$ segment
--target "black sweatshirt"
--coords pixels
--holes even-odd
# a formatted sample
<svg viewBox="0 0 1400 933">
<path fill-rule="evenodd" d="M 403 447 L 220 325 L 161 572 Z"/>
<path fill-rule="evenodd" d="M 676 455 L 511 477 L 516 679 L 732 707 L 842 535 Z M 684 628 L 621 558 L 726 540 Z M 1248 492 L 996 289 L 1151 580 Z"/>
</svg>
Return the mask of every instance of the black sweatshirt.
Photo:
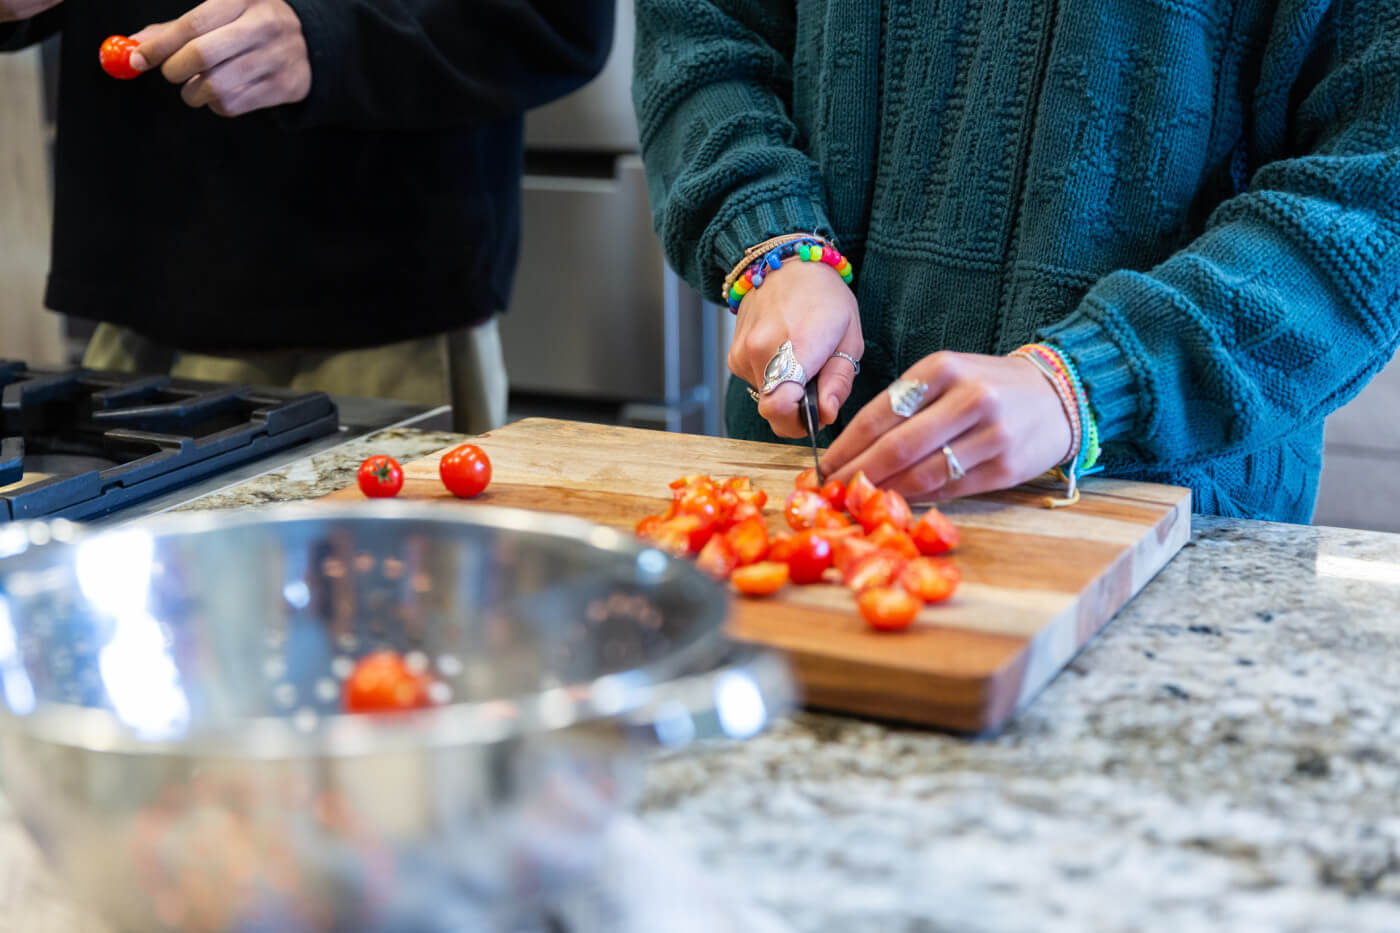
<svg viewBox="0 0 1400 933">
<path fill-rule="evenodd" d="M 121 82 L 100 71 L 96 54 L 103 39 L 178 17 L 198 0 L 67 0 L 29 21 L 0 25 L 0 50 L 19 48 L 62 30 L 52 265 L 45 303 L 66 314 L 120 324 L 172 346 L 203 352 L 351 348 L 398 341 L 474 324 L 505 307 L 518 250 L 523 112 L 580 86 L 602 68 L 612 41 L 614 0 L 288 0 L 301 19 L 310 55 L 313 88 L 305 102 L 230 119 L 187 107 L 158 72 Z"/>
</svg>

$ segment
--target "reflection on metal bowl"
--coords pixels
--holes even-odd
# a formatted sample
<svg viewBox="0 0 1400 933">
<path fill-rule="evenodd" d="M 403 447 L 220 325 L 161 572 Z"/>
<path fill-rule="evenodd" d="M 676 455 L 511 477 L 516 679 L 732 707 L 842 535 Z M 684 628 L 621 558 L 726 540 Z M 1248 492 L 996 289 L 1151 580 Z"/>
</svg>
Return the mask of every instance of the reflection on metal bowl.
<svg viewBox="0 0 1400 933">
<path fill-rule="evenodd" d="M 259 512 L 179 516 L 87 536 L 63 521 L 0 528 L 0 771 L 8 797 L 56 869 L 110 921 L 127 930 L 304 931 L 531 929 L 529 918 L 563 890 L 589 882 L 609 820 L 632 801 L 648 752 L 710 736 L 748 737 L 792 706 L 792 684 L 783 660 L 724 639 L 725 591 L 692 568 L 609 529 L 563 518 L 481 507 L 447 510 L 382 501 L 365 507 L 283 507 Z M 434 708 L 399 715 L 342 714 L 341 687 L 358 657 L 392 649 L 433 680 Z"/>
</svg>

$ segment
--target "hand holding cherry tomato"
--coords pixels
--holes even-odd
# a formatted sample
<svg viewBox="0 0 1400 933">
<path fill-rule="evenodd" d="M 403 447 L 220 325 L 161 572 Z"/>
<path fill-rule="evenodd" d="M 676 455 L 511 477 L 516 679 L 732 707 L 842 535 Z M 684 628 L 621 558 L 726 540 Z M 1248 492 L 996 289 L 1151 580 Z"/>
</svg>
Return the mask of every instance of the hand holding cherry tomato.
<svg viewBox="0 0 1400 933">
<path fill-rule="evenodd" d="M 401 466 L 392 457 L 377 455 L 367 459 L 361 464 L 357 476 L 358 486 L 365 496 L 372 498 L 384 498 L 396 496 L 402 487 L 404 478 Z"/>
<path fill-rule="evenodd" d="M 128 80 L 138 77 L 142 72 L 131 65 L 131 56 L 140 44 L 126 36 L 111 36 L 104 41 L 99 50 L 99 64 L 110 76 L 122 80 Z"/>
<path fill-rule="evenodd" d="M 459 498 L 472 498 L 481 493 L 489 484 L 491 477 L 491 467 L 490 460 L 482 449 L 472 444 L 464 444 L 450 451 L 441 458 L 439 466 L 440 477 L 447 489 Z"/>
<path fill-rule="evenodd" d="M 309 54 L 299 17 L 286 0 L 208 0 L 173 21 L 149 25 L 131 37 L 141 46 L 131 58 L 131 66 L 138 72 L 158 67 L 169 82 L 182 86 L 181 97 L 188 106 L 205 107 L 222 116 L 231 117 L 261 109 L 298 102 L 310 95 L 312 76 Z"/>
</svg>

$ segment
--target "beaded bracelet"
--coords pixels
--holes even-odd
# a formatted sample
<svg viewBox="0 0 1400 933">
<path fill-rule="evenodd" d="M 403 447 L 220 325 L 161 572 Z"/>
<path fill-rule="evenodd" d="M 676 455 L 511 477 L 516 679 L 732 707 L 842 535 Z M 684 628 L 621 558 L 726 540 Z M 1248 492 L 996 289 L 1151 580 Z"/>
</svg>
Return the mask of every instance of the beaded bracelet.
<svg viewBox="0 0 1400 933">
<path fill-rule="evenodd" d="M 1067 484 L 1067 498 L 1063 500 L 1049 500 L 1052 507 L 1074 503 L 1079 499 L 1078 479 L 1098 471 L 1097 463 L 1101 453 L 1096 422 L 1088 402 L 1088 397 L 1075 367 L 1068 357 L 1050 345 L 1037 343 L 1018 348 L 1012 355 L 1026 357 L 1045 364 L 1042 372 L 1049 370 L 1063 405 L 1066 401 L 1066 395 L 1073 399 L 1078 415 L 1079 431 L 1071 431 L 1076 444 L 1072 446 L 1067 469 L 1061 469 L 1057 472 Z"/>
<path fill-rule="evenodd" d="M 754 263 L 776 247 L 792 242 L 816 239 L 830 246 L 829 242 L 815 234 L 796 233 L 772 237 L 747 249 L 742 259 L 734 265 L 724 280 L 721 291 L 721 299 L 726 302 L 730 291 L 735 281 Z"/>
<path fill-rule="evenodd" d="M 806 237 L 784 243 L 771 250 L 735 280 L 726 297 L 731 312 L 737 313 L 740 304 L 745 295 L 762 285 L 766 275 L 780 268 L 783 261 L 794 257 L 805 262 L 822 262 L 832 267 L 848 286 L 853 280 L 853 268 L 849 260 L 838 252 L 835 248 L 819 238 Z"/>
<path fill-rule="evenodd" d="M 1070 424 L 1071 434 L 1070 442 L 1065 456 L 1057 466 L 1063 466 L 1074 460 L 1080 448 L 1082 425 L 1079 404 L 1067 379 L 1062 379 L 1056 369 L 1036 352 L 1023 347 L 1010 355 L 1026 359 L 1034 365 L 1054 388 L 1059 398 L 1064 412 Z"/>
</svg>

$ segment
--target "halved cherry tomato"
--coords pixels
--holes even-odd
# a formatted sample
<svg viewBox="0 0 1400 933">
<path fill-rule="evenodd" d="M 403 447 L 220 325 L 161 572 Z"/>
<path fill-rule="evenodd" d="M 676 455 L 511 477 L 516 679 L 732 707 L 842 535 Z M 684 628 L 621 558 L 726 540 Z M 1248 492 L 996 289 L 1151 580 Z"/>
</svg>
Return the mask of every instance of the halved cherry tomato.
<svg viewBox="0 0 1400 933">
<path fill-rule="evenodd" d="M 424 708 L 431 705 L 427 678 L 411 669 L 398 653 L 391 651 L 380 651 L 365 656 L 358 661 L 346 682 L 343 697 L 343 707 L 350 712 L 393 712 Z"/>
<path fill-rule="evenodd" d="M 919 557 L 908 562 L 900 571 L 897 582 L 904 589 L 926 603 L 936 603 L 944 601 L 951 596 L 956 588 L 957 581 L 945 571 L 945 563 L 929 557 Z"/>
<path fill-rule="evenodd" d="M 721 508 L 713 486 L 708 484 L 697 484 L 687 488 L 676 497 L 675 502 L 679 514 L 695 515 L 712 524 L 716 524 L 720 521 Z"/>
<path fill-rule="evenodd" d="M 858 519 L 868 534 L 887 522 L 901 530 L 908 529 L 912 519 L 912 513 L 907 502 L 901 494 L 892 490 L 879 490 L 863 503 L 858 514 Z"/>
<path fill-rule="evenodd" d="M 768 596 L 778 591 L 788 581 L 790 570 L 788 564 L 772 561 L 763 561 L 736 569 L 732 574 L 730 579 L 739 592 L 747 596 Z"/>
<path fill-rule="evenodd" d="M 760 489 L 755 489 L 749 477 L 732 477 L 724 482 L 724 489 L 734 492 L 741 501 L 751 503 L 755 508 L 760 509 L 766 504 L 768 496 L 766 492 Z"/>
<path fill-rule="evenodd" d="M 833 510 L 839 512 L 846 511 L 846 490 L 844 486 L 839 480 L 831 478 L 820 488 L 819 493 L 828 503 Z"/>
<path fill-rule="evenodd" d="M 651 539 L 656 546 L 674 555 L 681 556 L 698 554 L 711 537 L 714 531 L 713 523 L 693 514 L 679 514 L 672 518 L 664 520 L 654 529 Z"/>
<path fill-rule="evenodd" d="M 845 497 L 845 509 L 854 516 L 858 516 L 867 499 L 878 491 L 877 487 L 867 478 L 863 471 L 858 471 L 847 486 Z"/>
<path fill-rule="evenodd" d="M 716 534 L 711 536 L 700 551 L 696 561 L 697 568 L 714 578 L 722 580 L 727 578 L 737 565 L 736 555 L 724 535 Z"/>
<path fill-rule="evenodd" d="M 918 599 L 902 589 L 891 587 L 877 587 L 863 591 L 858 597 L 858 606 L 863 617 L 872 628 L 884 631 L 895 631 L 905 629 L 913 622 L 922 605 Z"/>
<path fill-rule="evenodd" d="M 130 66 L 130 55 L 139 47 L 139 43 L 125 36 L 114 35 L 104 41 L 99 50 L 99 62 L 103 70 L 112 77 L 123 80 L 134 79 L 143 73 Z"/>
<path fill-rule="evenodd" d="M 788 525 L 797 532 L 814 527 L 819 513 L 828 509 L 826 501 L 816 491 L 799 489 L 790 494 L 785 502 L 784 513 Z"/>
<path fill-rule="evenodd" d="M 852 522 L 845 514 L 827 507 L 819 509 L 812 523 L 812 527 L 819 530 L 841 530 L 852 527 Z"/>
<path fill-rule="evenodd" d="M 490 460 L 481 448 L 471 444 L 463 444 L 442 456 L 439 465 L 440 477 L 445 487 L 454 495 L 460 498 L 471 498 L 480 494 L 489 484 L 492 472 Z"/>
<path fill-rule="evenodd" d="M 741 500 L 728 517 L 731 528 L 752 518 L 758 518 L 762 521 L 762 514 L 759 507 L 751 502 Z"/>
<path fill-rule="evenodd" d="M 769 556 L 771 560 L 782 560 L 788 564 L 790 580 L 798 584 L 809 584 L 819 582 L 833 560 L 832 547 L 828 539 L 810 530 L 799 532 L 786 541 L 780 551 L 776 544 L 770 548 Z"/>
<path fill-rule="evenodd" d="M 670 489 L 678 491 L 682 490 L 690 486 L 702 484 L 713 486 L 713 480 L 706 474 L 692 474 L 672 481 L 668 484 Z"/>
<path fill-rule="evenodd" d="M 878 552 L 880 548 L 862 535 L 853 534 L 839 537 L 833 540 L 834 555 L 833 566 L 842 574 L 843 580 L 850 567 L 863 557 Z"/>
<path fill-rule="evenodd" d="M 769 538 L 767 529 L 761 517 L 753 516 L 731 527 L 725 534 L 725 538 L 733 553 L 738 565 L 748 565 L 762 560 L 769 550 Z"/>
<path fill-rule="evenodd" d="M 911 535 L 920 552 L 928 557 L 945 553 L 956 548 L 960 542 L 960 535 L 957 528 L 945 515 L 935 508 L 930 508 L 911 529 Z"/>
<path fill-rule="evenodd" d="M 794 482 L 795 488 L 799 490 L 819 491 L 821 485 L 818 481 L 817 472 L 815 467 L 809 467 L 798 474 Z"/>
<path fill-rule="evenodd" d="M 897 577 L 905 562 L 905 558 L 895 552 L 884 550 L 877 550 L 854 560 L 843 574 L 843 581 L 847 587 L 858 592 L 873 587 L 882 587 L 891 585 Z"/>
<path fill-rule="evenodd" d="M 371 498 L 382 498 L 396 496 L 402 487 L 404 479 L 401 465 L 393 458 L 382 455 L 376 455 L 367 459 L 360 465 L 357 475 L 358 486 L 364 495 Z"/>
<path fill-rule="evenodd" d="M 868 540 L 882 549 L 890 550 L 900 554 L 909 560 L 919 556 L 919 551 L 910 535 L 896 528 L 890 522 L 881 525 L 868 535 Z"/>
<path fill-rule="evenodd" d="M 634 529 L 636 536 L 644 539 L 648 539 L 652 537 L 663 520 L 661 515 L 648 515 L 638 521 Z"/>
</svg>

